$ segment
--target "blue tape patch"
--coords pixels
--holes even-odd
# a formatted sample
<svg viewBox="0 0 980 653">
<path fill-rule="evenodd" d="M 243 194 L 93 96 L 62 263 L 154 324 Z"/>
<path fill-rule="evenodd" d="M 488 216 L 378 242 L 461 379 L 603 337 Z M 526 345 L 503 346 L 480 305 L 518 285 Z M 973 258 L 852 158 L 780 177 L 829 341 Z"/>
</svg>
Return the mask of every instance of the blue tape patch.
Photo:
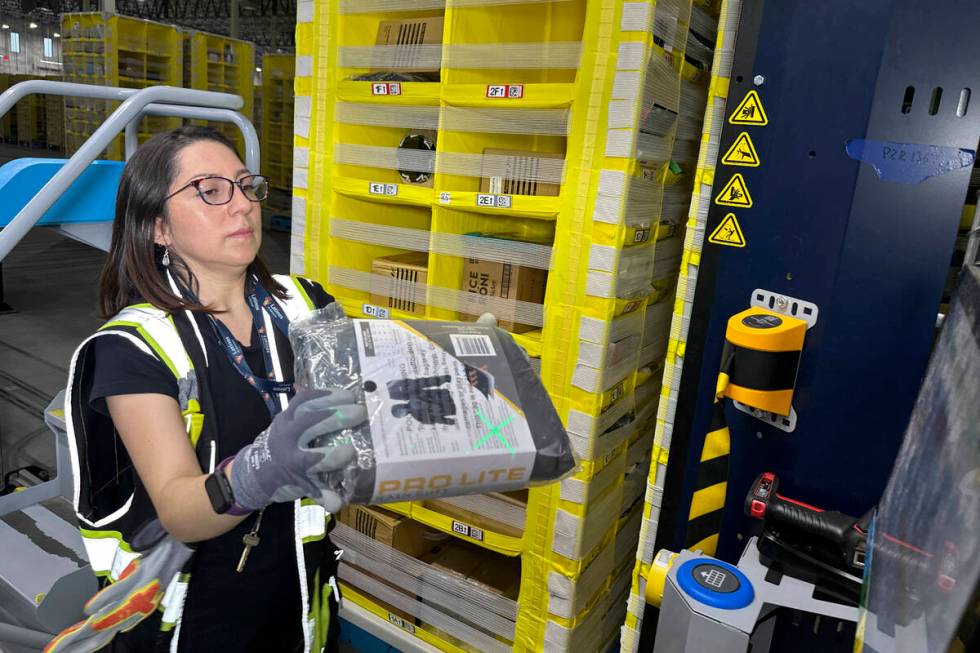
<svg viewBox="0 0 980 653">
<path fill-rule="evenodd" d="M 850 139 L 845 142 L 845 151 L 850 158 L 871 165 L 881 180 L 890 182 L 908 184 L 918 184 L 931 177 L 939 176 L 955 170 L 973 166 L 976 156 L 975 150 L 951 147 L 882 141 L 867 139 Z"/>
</svg>

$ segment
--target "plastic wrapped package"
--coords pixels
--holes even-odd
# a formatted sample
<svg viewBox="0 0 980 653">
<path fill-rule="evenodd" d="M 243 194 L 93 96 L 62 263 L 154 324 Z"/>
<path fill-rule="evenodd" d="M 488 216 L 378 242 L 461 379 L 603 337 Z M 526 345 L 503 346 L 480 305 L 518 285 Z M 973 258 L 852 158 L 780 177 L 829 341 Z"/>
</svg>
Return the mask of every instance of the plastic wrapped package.
<svg viewBox="0 0 980 653">
<path fill-rule="evenodd" d="M 343 387 L 367 408 L 368 420 L 356 427 L 326 434 L 316 446 L 345 442 L 353 444 L 359 455 L 344 471 L 328 474 L 323 483 L 350 503 L 383 503 L 518 489 L 561 479 L 575 468 L 572 446 L 550 399 L 524 353 L 507 332 L 488 325 L 434 321 L 361 320 L 347 318 L 336 303 L 291 326 L 289 334 L 295 357 L 295 380 L 297 387 L 321 389 Z"/>
</svg>

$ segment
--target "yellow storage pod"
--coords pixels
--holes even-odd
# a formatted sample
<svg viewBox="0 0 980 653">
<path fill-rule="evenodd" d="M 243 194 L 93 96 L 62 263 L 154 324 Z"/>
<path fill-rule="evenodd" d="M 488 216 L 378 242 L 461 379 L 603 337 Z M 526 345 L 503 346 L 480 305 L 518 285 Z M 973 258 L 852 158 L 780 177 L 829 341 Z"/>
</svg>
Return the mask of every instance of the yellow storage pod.
<svg viewBox="0 0 980 653">
<path fill-rule="evenodd" d="M 176 27 L 141 19 L 92 12 L 88 13 L 68 13 L 62 15 L 62 48 L 64 80 L 79 83 L 139 88 L 156 85 L 182 86 L 182 45 L 180 33 Z M 119 102 L 68 97 L 65 102 L 66 153 L 74 153 L 117 106 Z M 179 118 L 145 117 L 140 125 L 139 136 L 141 143 L 158 132 L 177 127 Z M 104 157 L 122 161 L 125 151 L 121 134 L 105 151 Z"/>
<path fill-rule="evenodd" d="M 687 0 L 629 1 L 619 0 L 302 0 L 298 6 L 293 153 L 292 270 L 321 280 L 351 316 L 469 320 L 488 310 L 527 349 L 566 426 L 581 463 L 572 478 L 531 490 L 517 504 L 490 495 L 384 506 L 444 535 L 520 561 L 521 583 L 516 604 L 442 585 L 455 599 L 441 603 L 409 583 L 379 583 L 343 561 L 340 574 L 350 600 L 444 650 L 519 651 L 597 651 L 606 648 L 621 630 L 643 561 L 637 547 L 638 532 L 650 529 L 652 482 L 665 460 L 663 437 L 653 446 L 669 339 L 674 292 L 684 258 L 687 217 L 696 183 L 702 119 L 708 98 L 717 16 Z M 387 555 L 377 542 L 361 542 L 374 555 Z"/>
</svg>

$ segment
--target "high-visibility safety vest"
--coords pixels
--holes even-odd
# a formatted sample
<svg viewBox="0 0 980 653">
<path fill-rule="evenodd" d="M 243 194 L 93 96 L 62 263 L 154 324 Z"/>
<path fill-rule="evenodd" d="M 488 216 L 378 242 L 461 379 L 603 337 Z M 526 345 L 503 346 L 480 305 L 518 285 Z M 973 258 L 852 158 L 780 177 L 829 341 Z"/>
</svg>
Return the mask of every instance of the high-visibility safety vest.
<svg viewBox="0 0 980 653">
<path fill-rule="evenodd" d="M 93 359 L 89 345 L 98 337 L 111 336 L 127 338 L 142 352 L 165 363 L 177 381 L 180 407 L 190 440 L 203 471 L 212 472 L 217 461 L 217 432 L 204 413 L 209 409 L 209 392 L 199 384 L 196 369 L 207 368 L 207 350 L 196 321 L 188 310 L 184 315 L 170 315 L 146 303 L 126 307 L 78 347 L 71 360 L 65 410 L 73 476 L 73 501 L 81 534 L 94 573 L 114 583 L 130 562 L 140 556 L 130 546 L 134 533 L 157 516 L 144 487 L 137 479 L 125 449 L 109 418 L 88 406 Z M 295 538 L 303 611 L 304 652 L 320 652 L 326 644 L 330 618 L 331 586 L 306 564 L 315 544 L 326 536 L 328 514 L 310 499 L 296 500 L 294 508 Z M 163 611 L 161 629 L 168 633 L 170 651 L 177 651 L 180 617 L 190 576 L 181 572 L 172 579 L 160 579 L 168 588 L 160 605 Z M 288 299 L 277 300 L 290 322 L 307 316 L 316 308 L 298 278 L 276 274 L 274 278 L 288 290 Z M 273 324 L 268 312 L 264 313 L 276 380 L 284 379 Z M 285 395 L 278 396 L 284 409 L 288 400 Z M 169 283 L 176 293 L 178 288 L 168 273 Z"/>
</svg>

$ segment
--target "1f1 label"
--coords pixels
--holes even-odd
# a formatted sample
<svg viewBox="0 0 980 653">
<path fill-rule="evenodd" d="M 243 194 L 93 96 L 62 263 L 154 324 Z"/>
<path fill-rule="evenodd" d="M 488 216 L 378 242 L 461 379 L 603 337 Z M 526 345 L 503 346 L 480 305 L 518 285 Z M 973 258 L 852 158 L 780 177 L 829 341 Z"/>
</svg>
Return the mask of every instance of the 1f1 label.
<svg viewBox="0 0 980 653">
<path fill-rule="evenodd" d="M 401 88 L 400 83 L 387 83 L 380 82 L 372 84 L 372 95 L 379 96 L 396 96 L 401 95 Z"/>
</svg>

